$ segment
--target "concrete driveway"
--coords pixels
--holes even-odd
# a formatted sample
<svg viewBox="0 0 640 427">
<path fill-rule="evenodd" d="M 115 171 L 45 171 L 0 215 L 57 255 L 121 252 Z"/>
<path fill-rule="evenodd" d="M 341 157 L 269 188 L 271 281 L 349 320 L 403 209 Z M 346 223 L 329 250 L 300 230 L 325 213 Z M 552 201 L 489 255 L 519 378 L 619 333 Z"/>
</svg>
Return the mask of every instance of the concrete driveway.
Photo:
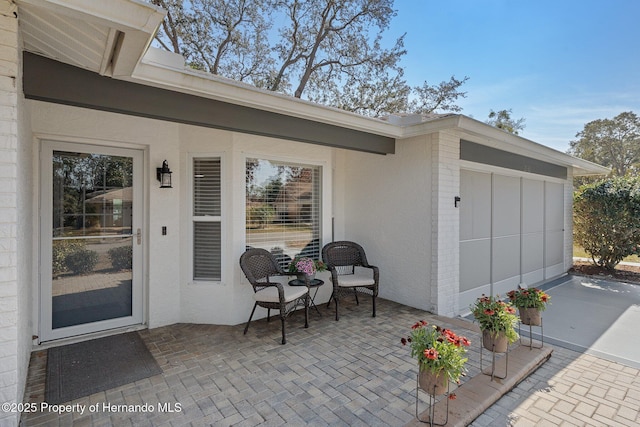
<svg viewBox="0 0 640 427">
<path fill-rule="evenodd" d="M 551 297 L 551 304 L 543 314 L 545 342 L 592 355 L 628 366 L 640 369 L 640 342 L 637 338 L 637 331 L 640 326 L 640 285 L 604 280 L 588 277 L 570 275 L 543 286 Z M 533 328 L 534 337 L 538 336 L 539 328 Z"/>
<path fill-rule="evenodd" d="M 640 318 L 640 286 L 580 276 L 566 276 L 542 287 L 552 296 L 552 303 L 543 314 L 545 345 L 554 345 L 553 355 L 548 362 L 504 396 L 472 423 L 471 427 L 513 426 L 517 427 L 542 426 L 578 426 L 599 427 L 639 426 L 640 420 L 640 344 L 637 338 Z"/>
</svg>

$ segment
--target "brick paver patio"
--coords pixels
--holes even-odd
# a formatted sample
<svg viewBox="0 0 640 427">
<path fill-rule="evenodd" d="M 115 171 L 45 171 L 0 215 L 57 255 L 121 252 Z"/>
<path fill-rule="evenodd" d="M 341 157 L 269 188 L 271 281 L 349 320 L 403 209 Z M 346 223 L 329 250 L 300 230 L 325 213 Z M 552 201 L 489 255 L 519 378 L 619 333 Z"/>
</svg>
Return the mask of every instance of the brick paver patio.
<svg viewBox="0 0 640 427">
<path fill-rule="evenodd" d="M 540 368 L 503 397 L 473 422 L 472 426 L 478 427 L 491 426 L 595 426 L 640 426 L 640 370 L 589 355 L 576 352 L 555 346 L 553 356 Z"/>
<path fill-rule="evenodd" d="M 414 421 L 416 363 L 399 341 L 416 320 L 423 319 L 455 330 L 473 340 L 469 353 L 469 378 L 479 374 L 479 335 L 473 330 L 463 330 L 464 321 L 438 318 L 428 313 L 379 298 L 378 317 L 371 318 L 370 301 L 341 304 L 340 322 L 334 322 L 332 311 L 320 306 L 323 317 L 310 310 L 310 329 L 304 329 L 302 313 L 296 313 L 287 320 L 287 344 L 281 346 L 279 320 L 253 322 L 246 337 L 242 333 L 244 325 L 226 326 L 180 324 L 139 332 L 165 373 L 141 381 L 70 402 L 70 404 L 95 405 L 101 410 L 93 412 L 60 414 L 44 412 L 23 414 L 23 426 L 208 426 L 300 425 L 323 426 L 401 426 Z M 476 419 L 473 426 L 516 425 L 637 425 L 640 402 L 640 374 L 637 370 L 556 347 L 550 361 Z M 25 402 L 43 402 L 46 351 L 33 352 Z M 131 412 L 107 409 L 136 404 L 152 406 L 154 412 Z"/>
</svg>

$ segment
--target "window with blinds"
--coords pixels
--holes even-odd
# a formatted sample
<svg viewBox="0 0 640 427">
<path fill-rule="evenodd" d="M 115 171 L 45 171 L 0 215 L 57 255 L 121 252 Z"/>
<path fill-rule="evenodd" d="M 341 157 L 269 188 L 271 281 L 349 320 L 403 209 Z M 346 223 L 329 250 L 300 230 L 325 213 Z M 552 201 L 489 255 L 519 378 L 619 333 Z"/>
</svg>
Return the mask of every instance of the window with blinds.
<svg viewBox="0 0 640 427">
<path fill-rule="evenodd" d="M 305 256 L 320 260 L 321 238 L 321 166 L 316 166 L 288 163 L 258 159 L 247 159 L 246 168 L 246 247 L 263 248 L 275 254 L 283 268 L 287 268 L 291 260 L 296 256 Z"/>
<path fill-rule="evenodd" d="M 205 281 L 221 281 L 221 158 L 193 158 L 193 279 Z"/>
</svg>

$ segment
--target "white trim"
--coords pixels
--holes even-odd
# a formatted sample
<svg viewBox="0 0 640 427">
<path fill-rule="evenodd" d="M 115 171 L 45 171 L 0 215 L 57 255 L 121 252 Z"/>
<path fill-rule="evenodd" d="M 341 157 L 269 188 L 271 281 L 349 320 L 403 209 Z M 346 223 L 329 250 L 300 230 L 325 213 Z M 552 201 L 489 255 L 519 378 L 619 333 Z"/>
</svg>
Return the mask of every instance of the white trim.
<svg viewBox="0 0 640 427">
<path fill-rule="evenodd" d="M 102 74 L 111 74 L 115 76 L 130 76 L 134 71 L 140 62 L 142 57 L 147 50 L 166 14 L 165 10 L 157 6 L 137 0 L 114 0 L 104 1 L 68 0 L 18 0 L 19 8 L 38 16 L 42 21 L 47 21 L 50 15 L 63 16 L 71 22 L 75 20 L 89 23 L 93 26 L 109 34 L 102 42 L 102 48 L 97 54 L 101 56 L 99 68 L 88 64 L 92 59 L 84 59 L 85 64 L 77 64 Z M 50 46 L 43 52 L 38 52 L 46 56 L 65 59 L 65 50 L 59 51 Z M 118 32 L 122 32 L 121 43 L 117 43 Z M 65 28 L 58 28 L 60 32 L 64 33 Z"/>
<path fill-rule="evenodd" d="M 258 88 L 245 83 L 184 67 L 176 68 L 177 60 L 171 59 L 162 63 L 163 57 L 169 56 L 156 53 L 154 48 L 150 48 L 137 67 L 130 78 L 122 77 L 122 79 L 149 86 L 157 87 L 230 103 L 282 114 L 292 117 L 296 117 L 389 137 L 396 138 L 401 136 L 401 128 L 390 124 L 382 120 L 361 115 L 336 108 L 326 106 L 268 90 Z"/>
<path fill-rule="evenodd" d="M 444 131 L 454 131 L 464 135 L 464 139 L 575 169 L 579 174 L 607 174 L 609 169 L 599 165 L 574 157 L 538 143 L 504 131 L 463 115 L 451 115 L 443 117 L 426 119 L 422 122 L 404 126 L 392 124 L 388 121 L 367 117 L 288 96 L 256 88 L 247 84 L 176 66 L 178 61 L 171 59 L 163 64 L 160 57 L 150 49 L 129 80 L 142 84 L 150 85 L 268 111 L 276 112 L 293 117 L 297 117 L 394 138 L 398 140 Z"/>
<path fill-rule="evenodd" d="M 144 150 L 109 146 L 101 146 L 61 140 L 39 139 L 40 149 L 40 177 L 39 181 L 40 191 L 39 206 L 40 218 L 39 229 L 40 277 L 38 289 L 38 342 L 57 340 L 79 335 L 90 334 L 110 329 L 144 324 L 145 312 L 145 285 L 144 278 L 146 277 L 145 256 L 148 238 L 145 223 L 145 191 L 144 168 L 146 155 Z M 132 220 L 132 231 L 135 236 L 137 228 L 143 231 L 141 245 L 133 244 L 133 264 L 138 267 L 133 269 L 132 284 L 132 315 L 125 317 L 54 329 L 52 327 L 52 277 L 44 272 L 50 271 L 52 256 L 51 240 L 52 232 L 51 214 L 52 204 L 52 187 L 46 179 L 53 174 L 52 158 L 54 150 L 67 151 L 76 151 L 109 155 L 132 157 L 134 164 L 133 169 L 134 177 L 133 198 L 137 207 Z"/>
<path fill-rule="evenodd" d="M 89 145 L 102 148 L 106 147 L 127 149 L 132 150 L 145 150 L 145 158 L 147 155 L 146 151 L 149 146 L 130 141 L 117 141 L 109 139 L 105 139 L 92 137 L 81 137 L 64 134 L 37 132 L 32 133 L 35 143 L 46 140 L 49 141 L 63 143 L 74 143 L 82 145 Z"/>
<path fill-rule="evenodd" d="M 246 166 L 246 160 L 249 158 L 256 158 L 260 160 L 266 160 L 270 161 L 279 162 L 308 165 L 315 166 L 327 167 L 327 160 L 323 160 L 311 159 L 303 157 L 297 156 L 280 155 L 268 154 L 251 151 L 242 151 L 244 163 Z"/>
<path fill-rule="evenodd" d="M 473 142 L 540 160 L 574 169 L 580 175 L 604 175 L 610 173 L 610 168 L 605 167 L 570 155 L 541 144 L 499 129 L 487 124 L 466 116 L 460 114 L 459 120 L 456 124 L 461 132 L 468 132 L 469 138 L 462 136 L 460 138 Z M 479 136 L 480 140 L 476 140 Z"/>
<path fill-rule="evenodd" d="M 332 176 L 332 169 L 333 165 L 330 160 L 324 160 L 312 159 L 296 156 L 266 154 L 253 151 L 241 151 L 241 156 L 243 167 L 242 172 L 246 175 L 246 164 L 248 158 L 301 165 L 318 166 L 321 168 L 321 202 L 320 235 L 323 245 L 332 241 L 332 211 L 333 207 Z M 242 230 L 239 234 L 243 247 L 246 245 L 247 238 L 246 233 L 246 179 L 243 174 L 243 195 L 242 213 L 238 219 L 242 225 Z"/>
<path fill-rule="evenodd" d="M 226 171 L 226 154 L 222 151 L 214 151 L 210 152 L 187 152 L 186 178 L 185 183 L 187 187 L 186 195 L 187 199 L 184 215 L 188 219 L 186 229 L 187 238 L 186 263 L 186 268 L 187 276 L 185 282 L 188 286 L 207 285 L 224 285 L 226 277 L 226 246 L 227 238 L 226 216 L 225 211 L 229 202 L 231 201 L 227 200 L 227 192 L 225 175 Z M 220 280 L 195 280 L 194 277 L 193 265 L 194 253 L 193 247 L 194 243 L 194 235 L 193 224 L 196 218 L 193 214 L 194 195 L 193 174 L 193 163 L 194 159 L 214 159 L 216 158 L 220 159 L 220 179 L 221 215 L 204 218 L 199 217 L 198 222 L 219 222 L 221 226 L 221 276 Z"/>
<path fill-rule="evenodd" d="M 166 12 L 156 6 L 137 0 L 111 0 L 107 2 L 89 2 L 85 0 L 18 0 L 19 6 L 41 10 L 44 18 L 49 14 L 64 14 L 113 29 L 125 32 L 124 43 L 113 60 L 115 77 L 124 80 L 244 106 L 389 137 L 399 140 L 443 131 L 454 132 L 457 136 L 485 145 L 494 147 L 573 168 L 577 175 L 607 174 L 610 170 L 602 166 L 580 159 L 527 139 L 501 130 L 470 117 L 454 114 L 439 117 L 405 116 L 398 120 L 396 115 L 386 119 L 372 118 L 262 89 L 240 82 L 185 67 L 183 58 L 176 54 L 170 54 L 148 46 L 159 27 Z M 40 52 L 50 57 L 56 57 L 55 52 Z M 104 55 L 110 55 L 107 42 Z M 77 64 L 87 68 L 88 64 Z"/>
<path fill-rule="evenodd" d="M 135 28 L 153 35 L 167 13 L 160 7 L 140 0 L 109 0 L 109 2 L 78 0 L 18 0 L 19 6 L 30 5 L 81 20 L 96 21 L 104 25 L 108 25 L 121 30 Z"/>
</svg>

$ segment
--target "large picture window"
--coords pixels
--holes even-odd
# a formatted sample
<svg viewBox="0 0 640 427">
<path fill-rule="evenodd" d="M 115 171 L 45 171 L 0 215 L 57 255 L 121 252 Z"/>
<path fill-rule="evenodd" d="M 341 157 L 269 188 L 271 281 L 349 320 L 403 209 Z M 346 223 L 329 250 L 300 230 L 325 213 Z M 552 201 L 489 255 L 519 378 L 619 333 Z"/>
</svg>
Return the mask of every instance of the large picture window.
<svg viewBox="0 0 640 427">
<path fill-rule="evenodd" d="M 193 165 L 193 279 L 205 281 L 221 281 L 221 158 L 193 158 Z"/>
<path fill-rule="evenodd" d="M 284 269 L 295 256 L 306 256 L 319 260 L 321 244 L 321 167 L 259 159 L 247 159 L 246 168 L 246 247 L 264 248 L 275 254 Z"/>
</svg>

